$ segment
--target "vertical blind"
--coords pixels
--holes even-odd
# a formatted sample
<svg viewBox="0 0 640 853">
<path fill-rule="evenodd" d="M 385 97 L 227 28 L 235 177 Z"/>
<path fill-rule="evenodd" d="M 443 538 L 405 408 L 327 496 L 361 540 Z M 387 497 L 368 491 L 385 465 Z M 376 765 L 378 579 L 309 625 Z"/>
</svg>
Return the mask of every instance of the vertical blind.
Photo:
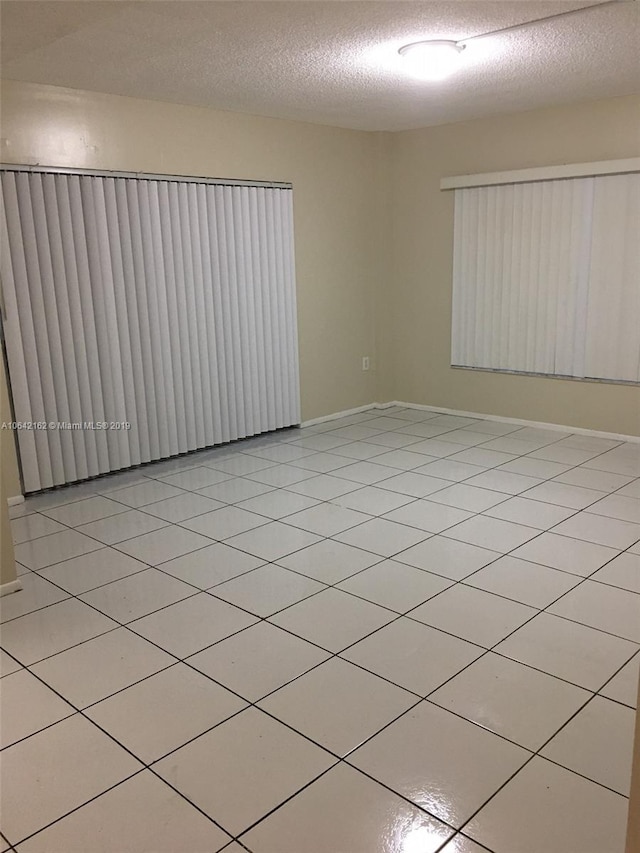
<svg viewBox="0 0 640 853">
<path fill-rule="evenodd" d="M 636 173 L 455 189 L 454 261 L 452 321 L 452 364 L 458 366 L 632 382 L 640 381 L 640 176 Z"/>
<path fill-rule="evenodd" d="M 298 423 L 300 419 L 291 189 L 271 186 L 227 185 L 190 181 L 3 170 L 1 239 L 6 348 L 16 421 L 26 423 L 48 424 L 48 428 L 19 429 L 18 438 L 25 491 L 30 492 Z M 59 423 L 83 425 L 72 429 L 58 428 Z M 106 424 L 109 428 L 89 428 L 84 425 Z"/>
</svg>

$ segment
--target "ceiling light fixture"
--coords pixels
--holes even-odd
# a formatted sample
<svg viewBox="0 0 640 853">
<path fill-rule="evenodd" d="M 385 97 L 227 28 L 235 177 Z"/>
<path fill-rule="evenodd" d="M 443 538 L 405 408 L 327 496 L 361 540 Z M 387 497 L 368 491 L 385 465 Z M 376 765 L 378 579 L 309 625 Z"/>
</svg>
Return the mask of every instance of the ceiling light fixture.
<svg viewBox="0 0 640 853">
<path fill-rule="evenodd" d="M 442 80 L 454 73 L 459 66 L 464 45 L 451 40 L 431 40 L 417 42 L 405 45 L 397 51 L 405 59 L 407 70 L 411 75 L 423 80 Z"/>
</svg>

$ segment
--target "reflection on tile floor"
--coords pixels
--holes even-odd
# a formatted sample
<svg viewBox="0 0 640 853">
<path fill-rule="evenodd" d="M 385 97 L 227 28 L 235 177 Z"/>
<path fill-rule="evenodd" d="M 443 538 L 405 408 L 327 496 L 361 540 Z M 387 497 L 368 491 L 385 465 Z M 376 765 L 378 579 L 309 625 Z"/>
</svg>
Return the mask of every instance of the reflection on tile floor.
<svg viewBox="0 0 640 853">
<path fill-rule="evenodd" d="M 302 429 L 285 430 L 37 496 L 12 509 L 16 554 L 25 589 L 2 599 L 2 849 L 26 853 L 480 853 L 623 853 L 640 647 L 640 455 L 639 445 L 393 406 Z"/>
</svg>

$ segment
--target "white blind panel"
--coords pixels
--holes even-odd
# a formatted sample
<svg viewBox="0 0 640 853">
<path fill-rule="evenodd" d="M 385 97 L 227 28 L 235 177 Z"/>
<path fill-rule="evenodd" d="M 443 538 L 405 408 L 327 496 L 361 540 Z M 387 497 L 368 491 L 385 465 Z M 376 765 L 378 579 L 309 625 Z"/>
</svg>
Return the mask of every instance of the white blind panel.
<svg viewBox="0 0 640 853">
<path fill-rule="evenodd" d="M 585 376 L 596 378 L 617 378 L 629 381 L 640 381 L 640 174 L 601 178 L 596 181 L 593 210 L 593 223 L 589 275 L 585 365 Z"/>
<path fill-rule="evenodd" d="M 637 380 L 640 345 L 640 327 L 637 308 L 640 297 L 637 227 L 640 175 L 632 174 L 460 189 L 455 191 L 454 259 L 452 329 L 452 365 L 563 376 Z M 617 317 L 624 316 L 621 327 L 628 331 L 620 343 L 612 333 Z"/>
<path fill-rule="evenodd" d="M 25 490 L 34 491 L 300 422 L 291 189 L 252 186 L 227 186 L 190 182 L 3 171 L 2 176 L 2 276 L 6 313 L 5 334 L 16 419 L 25 422 L 130 422 L 131 430 L 48 429 L 18 432 Z"/>
</svg>

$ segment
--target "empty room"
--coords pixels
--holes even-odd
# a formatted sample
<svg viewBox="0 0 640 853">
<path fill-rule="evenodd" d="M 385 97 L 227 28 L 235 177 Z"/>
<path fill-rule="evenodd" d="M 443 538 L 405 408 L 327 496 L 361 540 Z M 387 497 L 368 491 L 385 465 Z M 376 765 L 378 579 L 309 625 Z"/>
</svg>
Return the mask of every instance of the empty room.
<svg viewBox="0 0 640 853">
<path fill-rule="evenodd" d="M 637 719 L 640 642 L 640 7 L 636 0 L 228 0 L 2 0 L 0 121 L 0 853 L 640 853 L 640 732 Z"/>
</svg>

